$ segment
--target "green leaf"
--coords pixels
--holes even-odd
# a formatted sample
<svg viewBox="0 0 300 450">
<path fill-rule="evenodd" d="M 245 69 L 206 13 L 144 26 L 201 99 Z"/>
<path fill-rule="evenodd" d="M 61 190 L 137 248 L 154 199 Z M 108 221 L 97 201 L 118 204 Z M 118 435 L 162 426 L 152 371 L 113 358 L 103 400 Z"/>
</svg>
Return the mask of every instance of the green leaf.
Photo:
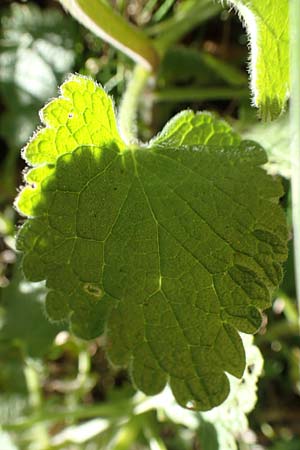
<svg viewBox="0 0 300 450">
<path fill-rule="evenodd" d="M 48 126 L 38 133 L 27 147 L 24 154 L 26 160 L 32 165 L 37 165 L 47 163 L 54 163 L 60 155 L 74 150 L 79 146 L 86 142 L 90 145 L 96 145 L 100 146 L 112 143 L 121 146 L 121 140 L 117 130 L 112 101 L 102 89 L 98 89 L 94 82 L 74 77 L 71 77 L 68 82 L 64 83 L 61 88 L 61 97 L 49 103 L 41 112 L 43 123 Z M 102 114 L 101 119 L 101 123 L 99 123 L 99 110 Z M 83 92 L 80 91 L 80 84 L 83 85 Z"/>
<path fill-rule="evenodd" d="M 202 420 L 197 434 L 200 442 L 201 446 L 207 450 L 220 450 L 218 439 L 218 436 L 215 428 L 213 424 L 204 420 Z"/>
<path fill-rule="evenodd" d="M 183 111 L 170 120 L 159 135 L 152 140 L 150 144 L 153 145 L 181 146 L 188 145 L 213 145 L 224 146 L 239 145 L 241 141 L 240 137 L 232 131 L 231 127 L 224 121 L 216 118 L 211 114 L 207 112 L 201 113 L 195 113 L 192 111 Z"/>
<path fill-rule="evenodd" d="M 289 35 L 288 12 L 288 0 L 275 1 L 273 0 L 229 0 L 229 4 L 231 4 L 235 7 L 246 26 L 249 37 L 251 49 L 250 76 L 254 103 L 260 110 L 260 114 L 264 120 L 275 119 L 279 116 L 284 109 L 288 95 L 289 87 Z"/>
<path fill-rule="evenodd" d="M 230 394 L 224 403 L 218 407 L 201 414 L 206 421 L 214 425 L 217 433 L 220 450 L 238 450 L 238 446 L 236 442 L 242 436 L 249 431 L 249 426 L 247 416 L 254 408 L 256 404 L 257 398 L 258 379 L 262 375 L 263 365 L 263 358 L 258 347 L 253 344 L 253 336 L 241 335 L 246 354 L 246 367 L 241 381 L 229 376 L 230 386 Z"/>
<path fill-rule="evenodd" d="M 253 343 L 253 336 L 241 334 L 242 339 L 246 355 L 246 367 L 242 379 L 239 380 L 229 375 L 230 389 L 230 393 L 227 399 L 220 405 L 207 412 L 190 411 L 182 409 L 175 401 L 173 396 L 168 387 L 160 394 L 150 399 L 148 398 L 139 397 L 140 410 L 145 411 L 156 409 L 159 417 L 166 417 L 175 424 L 184 426 L 196 431 L 200 440 L 201 448 L 208 450 L 238 450 L 238 442 L 249 430 L 247 415 L 254 409 L 257 399 L 258 378 L 262 375 L 263 365 L 263 358 L 258 348 Z"/>
<path fill-rule="evenodd" d="M 18 248 L 24 252 L 23 269 L 26 276 L 35 281 L 46 279 L 48 289 L 47 312 L 54 319 L 70 318 L 73 330 L 82 337 L 91 338 L 105 332 L 109 357 L 114 364 L 128 366 L 136 386 L 149 395 L 160 392 L 168 381 L 177 400 L 181 405 L 206 410 L 222 402 L 229 393 L 229 384 L 224 371 L 241 378 L 245 365 L 243 346 L 237 330 L 254 333 L 261 324 L 260 310 L 270 306 L 270 293 L 281 279 L 281 262 L 286 259 L 286 227 L 284 215 L 277 203 L 282 191 L 279 181 L 269 177 L 260 166 L 266 162 L 266 155 L 259 146 L 251 142 L 241 142 L 224 122 L 219 122 L 210 115 L 186 112 L 174 118 L 159 137 L 147 146 L 126 148 L 118 136 L 111 101 L 102 89 L 91 81 L 81 77 L 73 77 L 62 86 L 60 98 L 52 102 L 43 110 L 42 117 L 47 127 L 36 135 L 25 150 L 25 157 L 30 164 L 41 164 L 27 174 L 27 184 L 17 200 L 17 208 L 29 218 L 18 234 Z"/>
</svg>

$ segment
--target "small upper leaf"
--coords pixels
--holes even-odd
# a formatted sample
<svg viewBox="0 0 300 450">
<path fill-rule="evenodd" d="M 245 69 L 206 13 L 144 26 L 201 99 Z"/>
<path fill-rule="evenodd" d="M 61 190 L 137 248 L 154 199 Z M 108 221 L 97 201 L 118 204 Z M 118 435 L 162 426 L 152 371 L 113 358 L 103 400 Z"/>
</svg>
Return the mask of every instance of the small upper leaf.
<svg viewBox="0 0 300 450">
<path fill-rule="evenodd" d="M 228 146 L 241 143 L 241 139 L 231 128 L 226 122 L 216 118 L 211 114 L 207 112 L 195 113 L 192 111 L 183 111 L 170 120 L 159 135 L 154 138 L 150 143 L 150 145 L 166 145 L 170 146 L 199 145 L 209 145 Z"/>
<path fill-rule="evenodd" d="M 229 0 L 229 3 L 235 6 L 245 23 L 250 38 L 251 54 L 250 73 L 252 90 L 254 99 L 254 103 L 260 110 L 260 114 L 264 120 L 275 119 L 279 116 L 284 109 L 288 95 L 289 87 L 289 39 L 288 0 Z"/>
<path fill-rule="evenodd" d="M 30 217 L 18 233 L 18 247 L 24 252 L 23 267 L 26 276 L 32 280 L 47 279 L 47 312 L 54 319 L 70 318 L 73 330 L 83 337 L 92 338 L 106 331 L 108 354 L 113 363 L 129 366 L 135 385 L 149 395 L 160 392 L 168 380 L 178 403 L 206 410 L 222 402 L 228 394 L 229 386 L 225 371 L 239 377 L 243 374 L 245 363 L 243 346 L 237 330 L 253 334 L 261 324 L 260 310 L 270 306 L 270 293 L 281 279 L 281 263 L 286 257 L 286 227 L 283 213 L 277 203 L 282 191 L 280 183 L 267 175 L 261 167 L 266 161 L 265 153 L 257 144 L 241 141 L 223 121 L 219 122 L 210 115 L 186 112 L 174 118 L 158 138 L 154 139 L 148 148 L 125 148 L 117 134 L 111 101 L 101 88 L 84 78 L 76 77 L 62 88 L 63 96 L 49 105 L 43 115 L 48 127 L 36 136 L 25 151 L 28 161 L 52 163 L 32 170 L 26 179 L 34 185 L 25 187 L 16 202 L 19 210 Z M 38 153 L 39 142 L 42 146 L 43 155 Z M 95 106 L 92 115 L 86 111 Z"/>
</svg>

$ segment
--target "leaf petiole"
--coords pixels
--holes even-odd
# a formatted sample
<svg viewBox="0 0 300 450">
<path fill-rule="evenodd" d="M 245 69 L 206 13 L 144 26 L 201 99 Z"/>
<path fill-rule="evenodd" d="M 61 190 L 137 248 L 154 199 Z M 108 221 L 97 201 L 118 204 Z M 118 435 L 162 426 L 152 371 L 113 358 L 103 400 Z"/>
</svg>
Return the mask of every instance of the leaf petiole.
<svg viewBox="0 0 300 450">
<path fill-rule="evenodd" d="M 108 4 L 101 0 L 89 0 L 88 2 L 84 0 L 60 0 L 63 6 L 82 24 L 101 38 L 117 48 L 147 69 L 155 71 L 159 63 L 159 57 L 157 52 L 150 39 L 140 30 L 136 27 L 130 24 L 120 15 L 111 8 Z"/>
<path fill-rule="evenodd" d="M 138 108 L 140 100 L 140 97 L 149 78 L 151 73 L 142 66 L 141 65 L 137 65 L 132 73 L 125 92 L 122 99 L 119 109 L 118 122 L 120 134 L 125 143 L 129 145 L 137 144 L 138 140 L 137 135 L 137 120 Z"/>
</svg>

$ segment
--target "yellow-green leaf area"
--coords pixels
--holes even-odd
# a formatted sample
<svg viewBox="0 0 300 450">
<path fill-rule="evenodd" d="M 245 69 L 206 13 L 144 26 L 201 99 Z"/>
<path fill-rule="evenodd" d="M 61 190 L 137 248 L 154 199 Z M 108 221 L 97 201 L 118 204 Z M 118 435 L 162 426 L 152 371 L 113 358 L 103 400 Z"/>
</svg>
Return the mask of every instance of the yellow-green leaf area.
<svg viewBox="0 0 300 450">
<path fill-rule="evenodd" d="M 229 386 L 226 372 L 241 378 L 245 365 L 244 349 L 238 331 L 253 333 L 259 328 L 261 321 L 260 311 L 270 306 L 270 294 L 281 280 L 281 264 L 286 258 L 286 228 L 284 215 L 277 202 L 283 192 L 280 183 L 268 175 L 261 167 L 266 161 L 265 151 L 252 142 L 243 142 L 222 122 L 218 125 L 215 117 L 187 112 L 173 118 L 172 140 L 166 131 L 147 147 L 125 149 L 113 135 L 110 141 L 96 145 L 87 141 L 68 152 L 54 151 L 59 155 L 43 178 L 33 173 L 29 181 L 38 180 L 38 185 L 30 186 L 33 201 L 26 187 L 16 204 L 29 217 L 18 234 L 18 247 L 23 253 L 23 269 L 26 276 L 32 281 L 46 280 L 48 291 L 46 306 L 48 314 L 54 320 L 68 319 L 74 332 L 80 336 L 89 339 L 105 333 L 108 357 L 116 365 L 128 367 L 135 386 L 150 395 L 160 392 L 168 382 L 178 402 L 185 407 L 207 410 L 221 403 L 228 396 Z M 199 133 L 187 132 L 180 144 L 180 131 L 185 113 L 189 130 L 192 124 L 202 130 L 203 144 L 199 141 Z M 205 136 L 204 129 L 219 129 L 219 139 Z M 97 116 L 100 122 L 105 114 L 102 109 Z"/>
<path fill-rule="evenodd" d="M 30 165 L 34 166 L 47 163 L 53 164 L 61 154 L 72 151 L 81 145 L 87 144 L 92 145 L 103 145 L 112 142 L 116 142 L 121 148 L 122 142 L 117 130 L 116 121 L 112 99 L 106 94 L 104 90 L 93 81 L 87 78 L 73 75 L 60 87 L 60 97 L 51 101 L 41 110 L 40 114 L 41 120 L 45 127 L 37 132 L 34 137 L 25 148 L 23 154 L 26 160 Z"/>
<path fill-rule="evenodd" d="M 171 119 L 159 134 L 151 140 L 150 145 L 166 145 L 170 146 L 199 145 L 217 145 L 228 146 L 241 143 L 241 139 L 238 134 L 234 132 L 230 126 L 225 121 L 220 119 L 208 112 L 198 112 L 196 113 L 190 110 L 186 110 L 179 113 Z"/>
<path fill-rule="evenodd" d="M 248 31 L 251 50 L 250 67 L 249 66 L 252 92 L 254 104 L 259 108 L 261 117 L 265 120 L 272 120 L 277 118 L 281 113 L 284 110 L 289 90 L 289 29 L 288 0 L 229 0 L 230 4 L 234 5 L 245 24 Z"/>
</svg>

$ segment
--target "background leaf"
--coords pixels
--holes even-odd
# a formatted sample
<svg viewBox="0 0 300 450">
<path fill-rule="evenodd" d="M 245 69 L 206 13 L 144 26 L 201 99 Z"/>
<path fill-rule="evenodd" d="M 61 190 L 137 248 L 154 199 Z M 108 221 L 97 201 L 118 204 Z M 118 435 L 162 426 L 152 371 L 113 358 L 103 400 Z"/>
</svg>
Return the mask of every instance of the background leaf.
<svg viewBox="0 0 300 450">
<path fill-rule="evenodd" d="M 290 152 L 289 115 L 286 114 L 269 124 L 257 123 L 257 122 L 245 127 L 242 132 L 243 138 L 253 140 L 261 144 L 268 154 L 268 162 L 266 166 L 268 172 L 274 175 L 280 175 L 288 179 L 290 178 L 291 170 Z"/>
<path fill-rule="evenodd" d="M 284 109 L 288 95 L 289 87 L 289 34 L 288 11 L 288 0 L 275 1 L 271 0 L 229 0 L 229 4 L 232 4 L 237 10 L 245 24 L 248 32 L 251 49 L 251 60 L 249 69 L 254 103 L 259 108 L 261 116 L 264 120 L 272 120 L 277 118 Z"/>
</svg>

